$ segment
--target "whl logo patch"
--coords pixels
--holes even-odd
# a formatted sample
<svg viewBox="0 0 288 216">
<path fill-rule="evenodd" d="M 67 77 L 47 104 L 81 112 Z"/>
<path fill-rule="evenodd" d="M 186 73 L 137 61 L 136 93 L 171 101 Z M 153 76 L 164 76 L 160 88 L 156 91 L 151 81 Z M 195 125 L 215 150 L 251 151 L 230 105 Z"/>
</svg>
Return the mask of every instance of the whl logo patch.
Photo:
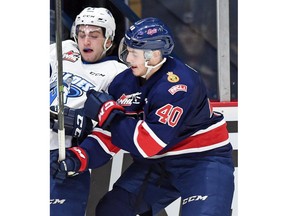
<svg viewBox="0 0 288 216">
<path fill-rule="evenodd" d="M 118 104 L 124 107 L 131 106 L 133 104 L 140 104 L 141 97 L 139 96 L 143 93 L 139 92 L 136 92 L 138 93 L 129 94 L 131 95 L 122 94 L 122 95 L 117 101 Z"/>
</svg>

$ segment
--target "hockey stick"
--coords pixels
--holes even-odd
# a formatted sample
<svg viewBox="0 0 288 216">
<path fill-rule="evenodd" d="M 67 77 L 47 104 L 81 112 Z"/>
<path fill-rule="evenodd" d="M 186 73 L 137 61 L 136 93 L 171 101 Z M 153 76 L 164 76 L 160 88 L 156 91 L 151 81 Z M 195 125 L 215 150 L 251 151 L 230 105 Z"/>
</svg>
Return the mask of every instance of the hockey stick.
<svg viewBox="0 0 288 216">
<path fill-rule="evenodd" d="M 57 57 L 58 75 L 57 80 L 58 112 L 58 125 L 59 123 L 58 133 L 59 156 L 58 160 L 60 161 L 65 159 L 65 138 L 64 117 L 64 93 L 63 78 L 63 74 L 62 53 L 62 13 L 61 15 L 62 7 L 62 1 L 60 0 L 55 0 L 55 4 L 56 32 L 56 47 Z"/>
</svg>

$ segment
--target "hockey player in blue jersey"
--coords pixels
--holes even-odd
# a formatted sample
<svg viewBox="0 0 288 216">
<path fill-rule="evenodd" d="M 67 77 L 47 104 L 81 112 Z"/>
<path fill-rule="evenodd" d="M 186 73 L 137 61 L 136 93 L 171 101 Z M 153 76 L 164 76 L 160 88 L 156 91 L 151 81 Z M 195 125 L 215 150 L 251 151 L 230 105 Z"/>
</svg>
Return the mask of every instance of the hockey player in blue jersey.
<svg viewBox="0 0 288 216">
<path fill-rule="evenodd" d="M 114 18 L 109 10 L 105 8 L 97 8 L 87 7 L 76 18 L 71 33 L 74 40 L 66 40 L 62 42 L 63 60 L 63 79 L 69 87 L 69 92 L 66 96 L 64 102 L 65 108 L 64 112 L 65 116 L 65 145 L 67 149 L 77 145 L 89 132 L 89 127 L 92 131 L 92 123 L 90 119 L 85 118 L 79 110 L 75 112 L 73 109 L 77 109 L 83 107 L 86 97 L 86 92 L 92 89 L 99 91 L 107 91 L 109 85 L 115 76 L 128 67 L 119 62 L 117 57 L 113 59 L 111 56 L 107 56 L 112 49 L 116 26 Z M 90 173 L 87 169 L 79 175 L 71 175 L 67 178 L 54 178 L 54 173 L 53 168 L 54 162 L 58 160 L 58 128 L 57 117 L 52 113 L 50 120 L 50 150 L 50 160 L 52 171 L 50 177 L 50 216 L 84 216 L 88 200 L 90 181 Z M 50 106 L 52 110 L 57 106 L 57 88 L 56 88 L 58 69 L 57 71 L 56 43 L 50 45 Z M 67 128 L 66 125 L 75 123 L 75 128 Z M 74 152 L 67 151 L 67 157 Z M 76 133 L 82 130 L 82 133 Z M 89 126 L 84 129 L 85 125 Z"/>
<path fill-rule="evenodd" d="M 89 156 L 83 158 L 72 155 L 59 163 L 58 172 L 79 171 L 80 167 L 85 169 L 100 166 L 121 149 L 131 153 L 133 162 L 114 184 L 113 189 L 104 196 L 96 207 L 96 216 L 134 216 L 152 209 L 153 216 L 181 196 L 181 216 L 230 216 L 234 189 L 234 168 L 232 158 L 232 148 L 223 114 L 212 111 L 204 84 L 199 73 L 170 55 L 174 47 L 173 37 L 168 27 L 160 20 L 156 18 L 145 18 L 134 23 L 127 31 L 119 47 L 119 58 L 130 67 L 115 77 L 108 89 L 109 94 L 92 90 L 87 92 L 87 99 L 84 106 L 84 114 L 88 117 L 97 121 L 99 126 L 75 149 L 82 154 Z M 142 114 L 142 119 L 129 117 L 129 113 L 135 116 Z"/>
</svg>

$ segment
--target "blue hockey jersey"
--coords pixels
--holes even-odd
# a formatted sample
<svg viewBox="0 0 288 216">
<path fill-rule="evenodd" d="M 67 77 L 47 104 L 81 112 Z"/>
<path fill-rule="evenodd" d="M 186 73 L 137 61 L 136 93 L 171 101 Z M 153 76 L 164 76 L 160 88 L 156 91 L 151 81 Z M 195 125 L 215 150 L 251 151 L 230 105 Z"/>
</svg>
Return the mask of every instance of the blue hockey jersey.
<svg viewBox="0 0 288 216">
<path fill-rule="evenodd" d="M 125 108 L 127 114 L 139 114 L 143 113 L 143 119 L 130 118 L 129 115 L 117 121 L 114 121 L 110 126 L 111 133 L 100 129 L 95 129 L 93 133 L 89 136 L 90 142 L 95 142 L 93 139 L 99 143 L 97 149 L 98 152 L 94 151 L 95 155 L 98 159 L 92 159 L 91 163 L 99 164 L 99 151 L 105 152 L 107 159 L 122 149 L 131 153 L 132 157 L 147 159 L 154 159 L 198 152 L 202 152 L 223 146 L 229 144 L 229 137 L 224 118 L 221 113 L 213 112 L 208 99 L 205 85 L 198 72 L 174 58 L 168 57 L 166 61 L 159 70 L 143 83 L 140 77 L 135 77 L 130 68 L 116 76 L 110 85 L 108 91 L 114 97 L 117 102 Z"/>
</svg>

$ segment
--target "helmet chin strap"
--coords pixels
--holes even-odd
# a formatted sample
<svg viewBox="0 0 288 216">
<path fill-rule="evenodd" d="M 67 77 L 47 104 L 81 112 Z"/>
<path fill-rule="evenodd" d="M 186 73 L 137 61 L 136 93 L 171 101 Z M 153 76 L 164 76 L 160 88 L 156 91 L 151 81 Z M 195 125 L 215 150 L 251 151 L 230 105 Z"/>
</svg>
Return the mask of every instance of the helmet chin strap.
<svg viewBox="0 0 288 216">
<path fill-rule="evenodd" d="M 106 52 L 112 47 L 113 43 L 111 43 L 111 45 L 107 48 L 106 49 L 106 44 L 109 38 L 107 37 L 104 42 L 103 47 L 103 51 L 101 55 L 102 58 L 105 54 L 106 56 Z"/>
<path fill-rule="evenodd" d="M 160 66 L 166 61 L 166 58 L 163 58 L 163 60 L 161 62 L 154 66 L 149 66 L 148 63 L 149 60 L 146 60 L 145 62 L 145 66 L 147 69 L 146 73 L 144 73 L 146 74 L 141 76 L 141 77 L 146 79 L 147 75 L 151 72 L 151 70 Z"/>
</svg>

